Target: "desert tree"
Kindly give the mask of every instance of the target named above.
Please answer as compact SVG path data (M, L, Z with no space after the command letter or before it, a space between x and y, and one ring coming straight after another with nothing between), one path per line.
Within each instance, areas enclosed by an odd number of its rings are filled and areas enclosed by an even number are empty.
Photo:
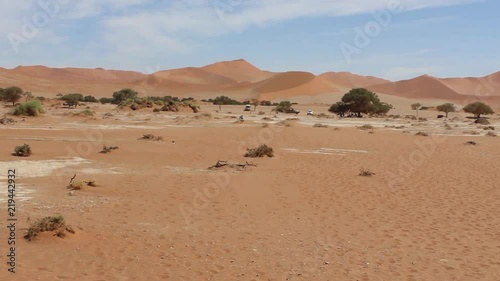
M292 109L292 103L289 101L282 101L275 107L274 111L279 112L285 113Z
M68 94L61 97L60 96L60 100L62 100L66 102L69 107L75 107L79 105L79 100L80 102L83 98L83 96L82 94L74 93L72 94Z
M250 104L254 106L254 111L256 111L257 106L260 105L260 101L256 98L252 98L250 101Z
M415 104L411 104L411 109L416 111L416 115L418 118L419 114L418 113L421 108L422 108L422 104L418 103L413 103Z
M43 106L45 100L46 100L48 99L43 96L39 96L35 98L35 99L40 101Z
M381 102L377 94L366 89L362 88L356 88L351 90L342 97L341 101L335 104L330 107L330 112L336 113L342 116L349 112L354 114L358 117L362 117L362 114L371 114L386 113L393 107L386 103Z
M450 103L446 103L441 105L440 105L436 107L437 110L445 113L446 118L448 118L448 114L454 112L456 112L456 108L454 104Z
M25 98L25 102L29 101L28 100L33 98L33 96L31 92L24 92L20 95Z
M491 107L481 102L475 102L467 105L463 108L464 112L468 113L472 113L476 119L480 119L481 115L486 115L493 114L494 112L491 108Z
M331 112L338 115L340 117L344 117L349 111L349 105L342 102L338 102L334 104L329 108L329 112Z
M16 86L11 86L13 87L9 87L3 90L3 97L4 101L11 102L13 106L14 104L20 100L22 96L21 95L24 91L20 88Z
M114 92L113 95L113 104L119 104L127 100L133 100L137 99L138 95L138 93L132 89L127 88L119 91Z

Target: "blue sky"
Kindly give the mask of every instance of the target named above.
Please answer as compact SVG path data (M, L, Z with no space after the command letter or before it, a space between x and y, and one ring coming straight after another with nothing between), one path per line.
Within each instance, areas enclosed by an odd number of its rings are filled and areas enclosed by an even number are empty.
M393 80L407 79L424 74L442 77L483 76L500 70L500 33L499 0L368 0L360 1L338 0L178 0L170 1L148 0L18 0L3 4L0 16L0 66L10 68L20 65L45 65L55 67L67 66L134 70L146 73L164 69L205 65L217 61L243 58L263 69L275 71L303 70L318 74L329 71L347 71L364 75L372 75ZM372 13L385 15L384 20L377 20Z

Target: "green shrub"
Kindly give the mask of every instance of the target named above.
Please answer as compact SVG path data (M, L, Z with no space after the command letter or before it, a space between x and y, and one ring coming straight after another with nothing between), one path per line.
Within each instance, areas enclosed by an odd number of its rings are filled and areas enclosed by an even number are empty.
M14 155L22 157L26 157L30 156L32 152L30 146L27 144L25 144L21 146L17 146L15 149L15 151Z
M88 117L94 116L94 111L93 111L89 109L87 109L83 110L80 114L86 116L90 116Z
M264 144L262 145L261 145L257 148L247 148L247 152L245 153L244 157L254 157L252 158L268 156L269 157L274 157L274 152L272 148Z
M22 115L23 116L38 116L45 112L44 111L40 102L41 101L35 100L32 100L25 102L18 105L13 109L12 114L18 116Z

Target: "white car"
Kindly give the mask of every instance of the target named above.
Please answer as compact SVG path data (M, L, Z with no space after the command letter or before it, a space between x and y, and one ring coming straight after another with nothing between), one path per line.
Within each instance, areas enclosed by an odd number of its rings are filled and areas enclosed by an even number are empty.
M308 110L307 113L307 115L313 116L314 114L315 113L311 110Z

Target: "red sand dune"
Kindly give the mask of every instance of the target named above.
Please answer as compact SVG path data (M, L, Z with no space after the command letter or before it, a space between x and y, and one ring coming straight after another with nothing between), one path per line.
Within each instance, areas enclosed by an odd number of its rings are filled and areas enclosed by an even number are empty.
M446 78L440 79L440 81L458 93L464 95L496 96L500 96L500 72L497 72L490 75L478 78L474 77L458 78Z
M295 72L293 73L287 73L268 79L253 89L253 93L258 93L258 98L266 100L274 100L280 98L287 98L295 96L311 96L334 92L338 92L338 89L334 87L324 78L315 76L309 73L303 73Z
M413 79L370 86L367 88L375 92L415 99L439 99L456 101L464 98L464 97L451 89L435 78L427 75L423 75Z
M500 103L500 72L479 78L436 78L428 76L422 76L412 79L394 82L371 76L363 76L345 72L329 72L316 76L312 73L297 71L278 73L261 70L243 59L219 62L201 67L191 67L160 71L150 75L132 71L74 68L51 68L44 66L20 66L13 69L0 68L0 88L16 85L27 91L31 91L36 96L42 95L53 98L59 93L77 92L98 97L110 97L114 91L124 88L133 88L143 95L175 95L180 97L191 96L199 98L211 98L221 94L240 99L256 97L275 100L292 97L310 97L328 93L342 93L351 88L365 87L376 92L410 99L424 99L447 100L460 103L481 99L493 103Z
M364 87L378 84L389 83L390 81L383 79L371 76L364 76L355 74L348 72L328 72L320 75L319 76L324 78L333 83L336 87L353 88Z
M255 82L271 77L274 73L266 71L261 70L243 59L239 59L239 60L219 62L202 67L200 68L212 73L227 77L237 82L243 82L247 81L251 82Z

